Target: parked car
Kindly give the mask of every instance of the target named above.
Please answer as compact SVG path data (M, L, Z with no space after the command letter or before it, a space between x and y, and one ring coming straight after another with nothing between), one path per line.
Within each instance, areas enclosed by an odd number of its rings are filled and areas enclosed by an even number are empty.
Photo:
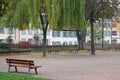
M27 41L21 41L16 45L21 46L38 46L38 44L32 44Z
M25 41L21 41L16 45L21 46L29 46L31 44L29 42Z

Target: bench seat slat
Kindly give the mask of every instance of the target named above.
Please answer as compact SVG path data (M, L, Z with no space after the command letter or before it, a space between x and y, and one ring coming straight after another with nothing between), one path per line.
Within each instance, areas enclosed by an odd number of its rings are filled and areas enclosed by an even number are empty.
M31 64L29 65L34 65L34 62L28 62L16 61L10 61L7 63L17 64L21 64L26 65Z

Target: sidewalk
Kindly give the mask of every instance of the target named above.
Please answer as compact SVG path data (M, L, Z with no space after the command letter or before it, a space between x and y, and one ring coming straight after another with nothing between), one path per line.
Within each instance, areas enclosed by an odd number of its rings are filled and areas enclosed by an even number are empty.
M7 71L7 69L8 67L5 61L5 58L7 57L16 58L20 58L31 59L35 61L36 65L40 65L43 67L38 69L38 75L33 75L33 76L49 78L49 79L58 80L120 80L120 54L119 52L115 52L111 53L107 52L109 53L96 54L95 56L91 56L90 54L62 54L48 55L48 56L44 58L39 56L38 54L33 56L34 55L19 55L7 56L0 57L0 71L8 72ZM20 68L19 71L27 72L27 69ZM34 73L34 70L30 72L33 73Z

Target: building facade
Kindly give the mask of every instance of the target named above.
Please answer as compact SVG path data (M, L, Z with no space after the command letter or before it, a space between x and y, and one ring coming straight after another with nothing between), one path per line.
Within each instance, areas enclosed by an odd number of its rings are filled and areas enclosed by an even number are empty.
M15 44L20 42L21 41L26 41L31 43L32 44L37 44L42 45L43 39L43 34L42 30L36 29L32 30L34 29L23 30L13 29L11 31L7 28L0 28L0 37L1 35L0 40L0 42L7 42L8 36L11 36L12 39ZM63 31L49 30L48 28L47 35L47 42L46 40L47 45L66 45L64 44L69 45L76 45L77 43L76 33L73 31Z

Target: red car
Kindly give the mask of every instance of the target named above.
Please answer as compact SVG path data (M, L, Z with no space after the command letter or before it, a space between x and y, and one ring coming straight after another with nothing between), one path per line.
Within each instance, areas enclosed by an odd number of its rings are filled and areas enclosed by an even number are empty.
M32 44L26 41L20 41L18 44L18 46L38 46L38 44Z
M26 41L21 41L17 44L20 46L30 46L30 43Z

